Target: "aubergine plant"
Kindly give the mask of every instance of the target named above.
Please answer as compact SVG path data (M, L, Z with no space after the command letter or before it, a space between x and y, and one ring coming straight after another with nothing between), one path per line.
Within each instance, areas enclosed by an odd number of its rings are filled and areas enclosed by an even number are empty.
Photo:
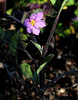
M57 16L55 20L52 28L47 41L45 45L45 47L44 47L40 45L35 37L36 34L38 36L40 32L40 28L42 28L46 26L46 22L43 20L43 16L44 12L40 12L33 14L28 18L30 19L25 19L24 24L23 24L17 19L9 15L5 14L1 15L0 26L1 26L0 29L0 51L2 54L2 55L6 56L7 60L9 60L13 65L15 69L18 73L18 74L22 79L23 83L24 82L23 78L23 74L26 78L30 78L35 84L37 88L42 94L41 100L43 99L44 91L48 88L56 81L63 76L68 74L76 72L75 70L70 71L63 74L55 78L49 83L45 85L44 82L44 69L49 61L53 58L54 55L53 54L49 54L47 57L46 55L48 51L48 48L53 37L55 29L59 19L60 15L61 12L63 8L68 0L64 0L59 11ZM26 47L28 45L25 41L27 40L29 35L31 35L32 39L29 41L38 49L40 57L39 59L42 60L38 63L36 63L32 56L27 50ZM36 69L36 71L33 70L30 65L26 63L22 63L19 67L18 62L18 50L20 50L20 49L30 58L35 65ZM8 23L11 24L11 23L15 25L16 26L16 30L7 30L6 28L5 32L2 28L4 26L8 24ZM14 81L12 74L12 72L10 72L7 68L5 63L4 66L6 69L9 77L11 81ZM56 4L56 0L50 0L54 6L55 2ZM40 85L40 87L37 86ZM22 39L20 38L23 37ZM23 31L21 30L23 29ZM24 83L23 85L25 85ZM21 28L22 26L22 29Z

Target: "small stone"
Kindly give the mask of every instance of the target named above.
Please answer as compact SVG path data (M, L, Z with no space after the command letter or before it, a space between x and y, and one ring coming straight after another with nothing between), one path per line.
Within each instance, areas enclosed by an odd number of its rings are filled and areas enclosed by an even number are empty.
M30 80L30 84L33 84L32 80L31 82Z
M66 64L70 66L71 64L72 66L72 62L69 60L65 62L67 63Z
M0 68L3 69L4 68L3 63L0 62Z
M75 79L75 76L73 75L71 75L71 79Z
M74 83L72 87L74 87L72 88L77 87L77 82L75 85Z
M35 92L32 92L31 95L33 98L35 96Z
M49 74L50 79L51 78L54 78L54 75L53 74Z
M63 88L62 88L58 91L61 93L65 93L66 90Z

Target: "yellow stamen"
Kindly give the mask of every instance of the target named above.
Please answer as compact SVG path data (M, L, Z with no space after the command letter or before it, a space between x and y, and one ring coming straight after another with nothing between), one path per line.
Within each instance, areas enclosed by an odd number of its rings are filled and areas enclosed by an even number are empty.
M35 24L35 20L33 20L30 22L32 25L33 27Z

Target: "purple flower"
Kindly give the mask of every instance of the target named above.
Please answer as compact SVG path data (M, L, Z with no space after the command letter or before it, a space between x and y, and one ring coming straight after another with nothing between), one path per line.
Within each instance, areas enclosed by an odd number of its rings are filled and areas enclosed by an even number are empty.
M42 28L46 26L45 22L44 21L43 19L42 21L43 16L43 12L39 12L35 14L32 14L28 20L27 18L24 22L25 27L26 25L27 31L28 33L32 33L36 35L39 35L40 31L41 30L38 28Z

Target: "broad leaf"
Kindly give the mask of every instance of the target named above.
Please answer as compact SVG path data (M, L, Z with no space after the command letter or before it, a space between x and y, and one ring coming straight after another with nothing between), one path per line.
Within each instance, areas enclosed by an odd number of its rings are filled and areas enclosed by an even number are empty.
M4 37L6 41L10 42L11 40L11 39L15 33L15 30L8 30L4 32L6 33L5 34Z
M30 40L36 47L40 52L42 56L42 50L41 45L40 45L35 42L31 40Z
M56 0L50 0L54 6L55 2L56 4Z
M9 47L9 53L13 55L16 55L17 48L18 44L19 34L20 32L18 30L18 32L14 34L10 42Z
M53 54L49 54L42 62L40 66L37 71L37 74L38 76L41 71L45 66L53 57L54 55Z
M33 75L30 65L26 63L24 63L20 65L20 68L22 72L25 77L29 78L33 77Z

